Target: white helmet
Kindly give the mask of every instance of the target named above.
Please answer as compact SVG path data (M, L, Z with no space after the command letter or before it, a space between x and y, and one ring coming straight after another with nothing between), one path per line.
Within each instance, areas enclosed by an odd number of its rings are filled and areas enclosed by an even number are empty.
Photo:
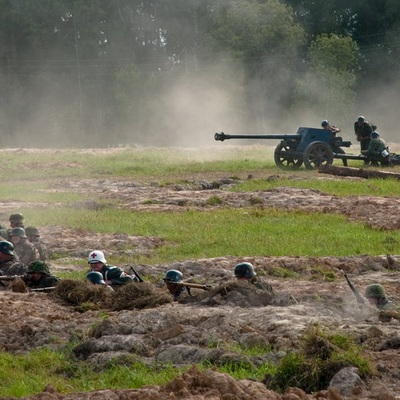
M102 251L96 250L94 250L90 252L88 258L88 264L100 262L106 264L107 261L106 260Z

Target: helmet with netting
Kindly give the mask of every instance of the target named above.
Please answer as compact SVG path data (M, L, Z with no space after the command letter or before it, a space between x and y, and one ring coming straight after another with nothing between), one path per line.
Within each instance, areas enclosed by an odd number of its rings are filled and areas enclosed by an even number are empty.
M39 232L37 228L33 226L29 226L25 228L25 232L27 236L38 236L38 237L40 236Z
M24 228L20 227L16 227L11 230L11 236L20 236L22 238L27 238L26 233Z
M0 241L0 252L6 254L14 256L15 255L14 250L14 246L11 242L7 241Z
M257 275L252 264L248 262L243 262L238 264L237 264L234 269L234 275L238 278L246 278L250 279Z
M94 271L92 271L88 273L87 272L86 279L90 281L91 283L96 284L106 285L106 283L104 280L103 276L100 272Z
M28 268L28 274L33 273L37 273L50 274L49 268L45 262L41 261L38 260L38 261L31 262Z
M381 298L386 297L385 294L385 292L383 286L379 284L372 284L368 286L365 291L365 297L370 298Z
M180 271L176 270L168 270L165 275L163 279L165 281L176 283L179 283L183 281L183 275Z

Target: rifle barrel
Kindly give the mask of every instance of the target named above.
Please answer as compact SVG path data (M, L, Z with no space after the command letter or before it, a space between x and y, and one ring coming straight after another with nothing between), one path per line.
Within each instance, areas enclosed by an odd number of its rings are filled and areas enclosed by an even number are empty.
M175 283L180 286L184 286L192 288L197 288L205 290L210 290L211 288L211 286L210 285L200 284L185 282L181 282L179 283Z
M3 281L10 281L14 280L20 276L0 276L0 280Z
M361 304L365 304L365 301L358 291L353 285L349 278L348 279L347 274L344 274L344 276L346 279L348 284L356 298L358 303Z

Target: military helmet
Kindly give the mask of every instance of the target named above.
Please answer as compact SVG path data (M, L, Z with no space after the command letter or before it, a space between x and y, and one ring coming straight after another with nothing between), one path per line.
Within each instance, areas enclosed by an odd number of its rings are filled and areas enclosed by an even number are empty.
M370 298L381 298L386 297L384 289L382 285L378 284L372 284L368 286L365 291L365 297Z
M29 226L25 228L25 232L27 236L38 236L38 237L40 236L39 232L37 228L33 226Z
M177 270L168 270L165 275L163 279L165 281L170 281L174 283L179 283L183 281L183 273Z
M16 227L11 230L11 236L20 236L22 238L27 238L26 233L24 228L20 227Z
M91 283L96 284L106 285L106 283L104 280L103 275L99 272L95 271L91 271L86 275L86 279L90 281Z
M14 256L15 254L13 250L14 250L14 246L11 242L7 241L0 241L0 252L6 254Z
M328 126L329 125L329 121L328 120L324 120L321 122L321 126L324 127Z
M34 261L30 263L27 271L29 275L29 273L36 273L51 274L47 265L44 261L41 261L37 260L39 261Z
M106 260L103 252L99 250L94 250L90 252L88 256L88 264L100 262L104 264L108 263L107 262Z
M371 136L372 139L377 139L379 137L379 133L377 131L373 131L370 136Z
M359 116L357 119L358 122L361 123L365 122L365 117L363 116Z
M248 262L243 262L238 264L237 264L234 269L234 275L238 278L246 278L250 279L257 275L252 264Z
M12 222L20 222L24 221L24 216L20 213L14 213L16 214L11 214L9 218L9 221Z

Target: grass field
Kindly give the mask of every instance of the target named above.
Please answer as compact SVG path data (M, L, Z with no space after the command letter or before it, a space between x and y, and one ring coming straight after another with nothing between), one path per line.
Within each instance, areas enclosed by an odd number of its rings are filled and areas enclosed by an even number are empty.
M374 230L361 223L349 222L344 216L302 211L278 210L273 207L228 208L223 206L205 210L187 210L180 212L144 212L123 210L117 198L107 204L89 190L79 192L63 191L63 185L75 181L95 180L128 181L146 183L157 182L159 186L199 179L212 180L216 177L234 177L239 182L228 189L233 192L253 192L281 187L291 187L312 189L342 197L355 196L400 197L400 186L396 180L371 180L367 181L323 179L317 171L283 171L274 165L272 148L257 145L244 147L227 146L214 149L163 149L127 148L104 150L20 151L2 151L3 166L0 178L0 202L19 205L13 212L22 212L33 226L58 225L101 233L121 232L141 236L156 236L165 239L165 245L157 249L149 256L138 256L129 262L152 264L191 259L230 256L345 256L365 254L376 255L397 252L400 241L400 232ZM69 348L56 352L44 349L17 356L0 352L0 378L2 382L1 396L21 396L40 391L50 374L56 387L61 391L83 391L101 388L125 388L128 380L131 387L166 383L183 370L173 367L154 368L138 363L134 370L116 365L104 373L97 373L72 360ZM238 378L249 377L260 379L272 366L266 366L257 370L221 368ZM71 202L91 200L105 203L101 210L82 210L71 208ZM116 264L129 261L122 258L109 260ZM3 224L7 225L7 213L3 212ZM37 207L37 203L46 203L47 207ZM245 179L250 175L254 176L252 180ZM273 175L276 179L265 179Z

